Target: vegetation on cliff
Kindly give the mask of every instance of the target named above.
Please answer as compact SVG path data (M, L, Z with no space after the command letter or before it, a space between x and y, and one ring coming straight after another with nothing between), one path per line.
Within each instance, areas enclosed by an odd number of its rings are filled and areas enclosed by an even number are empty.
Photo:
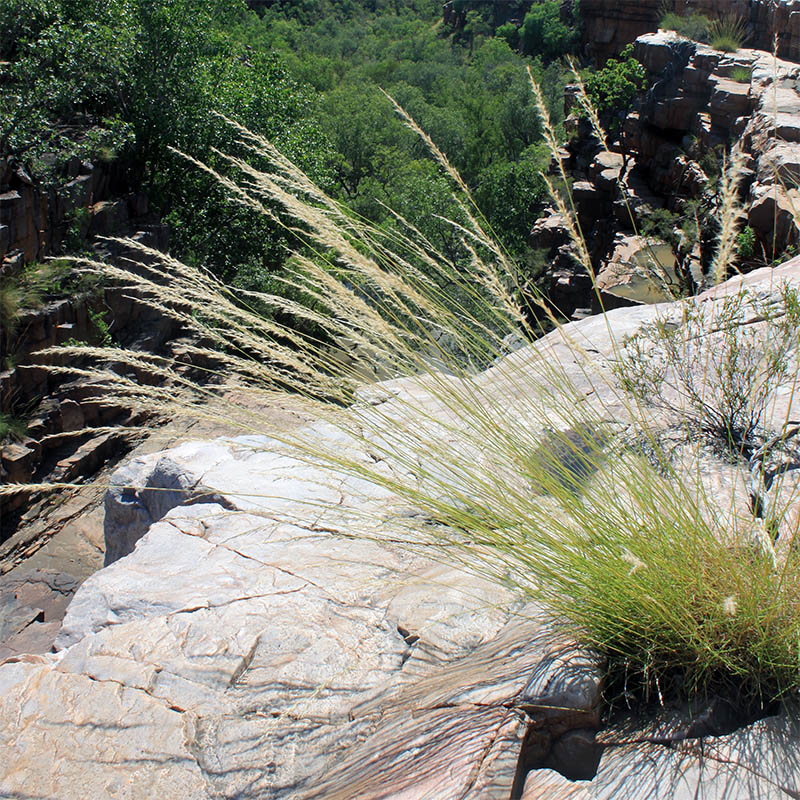
M456 214L448 188L431 168L416 143L396 121L382 88L411 109L461 172L506 246L524 261L527 254L527 232L547 196L538 174L550 158L541 148L541 133L525 82L524 67L530 64L546 88L552 113L560 113L564 68L553 60L566 40L555 28L544 39L548 53L526 47L531 56L518 54L488 26L479 26L469 35L441 26L441 5L430 0L408 0L376 6L370 3L282 2L251 12L242 0L232 3L215 0L119 0L76 4L65 0L2 0L0 7L0 71L0 157L14 155L37 181L57 183L70 157L110 161L120 188L144 186L173 231L172 249L185 259L250 288L266 287L283 262L285 244L280 230L249 210L228 205L216 185L190 170L170 153L171 146L216 166L215 148L231 152L234 145L216 110L275 142L323 186L376 223L392 224L383 202L413 217L427 234L446 248L449 232L436 216Z
M270 165L267 172L230 158L240 181L223 180L228 192L269 216L271 203L292 219L301 246L292 257L292 283L301 301L229 287L201 271L162 255L148 277L135 279L154 305L206 337L252 395L245 408L225 398L225 419L247 431L259 431L252 396L289 391L302 393L344 441L359 441L368 454L362 460L302 432L277 437L311 460L392 491L417 511L383 523L382 535L489 576L539 600L550 610L554 623L564 626L605 660L608 698L628 703L723 694L748 715L797 690L800 672L796 644L800 629L795 600L800 581L793 530L779 555L765 533L759 512L745 517L726 507L697 480L673 457L674 441L656 425L627 369L620 387L579 344L571 328L559 328L542 346L508 354L513 341L535 336L519 287L519 270L487 230L459 173L400 106L396 108L405 125L425 142L459 203L463 221L451 223L472 266L470 274L399 216L403 234L366 221L323 192L267 141L233 125L240 143ZM719 372L701 372L680 391L699 416L685 413L685 455L693 453L694 432L706 430L704 413L720 391L746 405L717 430L734 459L746 456L738 444L743 437L763 455L797 432L762 427L762 406L748 411L764 394L759 379L774 383L786 376L788 354L796 345L797 293L787 290L765 320L786 339L777 364L771 350L741 349L740 320L716 318L706 325L696 316L686 346L722 353ZM172 414L213 415L213 401L231 385L197 387L165 360L96 347L79 353L151 373L160 379L143 384L103 369L80 370L133 409L154 408ZM376 375L399 380L384 386L395 397L389 416L369 385ZM567 201L554 194L585 264L589 257ZM722 224L718 252L730 253L737 228ZM666 323L655 339L678 346L684 339ZM428 400L402 390L405 377L420 381ZM88 263L125 281L133 278L126 270ZM625 362L621 344L611 336L609 358ZM540 110L550 144L558 143L541 102ZM683 369L667 348L664 352L670 370ZM503 407L497 407L496 386L503 386ZM269 317L253 311L256 306L273 310ZM337 346L322 344L320 330ZM736 358L755 365L749 373ZM765 361L778 370L764 374Z

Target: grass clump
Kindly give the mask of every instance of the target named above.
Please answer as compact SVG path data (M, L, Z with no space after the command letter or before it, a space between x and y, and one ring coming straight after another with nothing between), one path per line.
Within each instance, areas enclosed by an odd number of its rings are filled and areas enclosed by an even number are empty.
M398 214L396 228L375 227L326 195L269 142L232 123L241 147L272 165L268 171L231 156L227 176L214 173L231 197L296 235L299 244L283 280L294 298L232 288L207 273L134 243L150 263L136 272L86 260L84 268L102 271L112 279L137 285L149 304L204 339L229 368L216 385L197 386L170 360L111 347L67 348L64 353L97 360L98 368L55 368L80 374L133 410L213 418L213 401L223 399L225 420L247 432L260 433L256 398L289 391L305 396L313 413L337 431L330 440L302 430L277 436L300 456L388 491L420 512L382 521L382 533L410 548L458 564L533 598L606 664L608 691L643 698L696 696L720 691L759 705L792 692L799 686L800 574L793 548L781 563L750 546L759 536L760 520L722 505L702 487L699 450L686 450L689 468L677 469L643 405L672 385L681 399L673 406L686 425L720 432L737 447L754 438L767 394L788 372L788 350L778 349L763 360L739 322L752 303L747 297L713 306L715 317L690 304L674 329L659 321L620 348L607 315L605 343L590 340L591 354L580 344L589 327L557 324L544 301L521 290L519 272L477 213L459 173L399 105L400 118L428 145L462 212L455 229L462 257L451 260ZM572 232L577 259L590 271L591 262L568 198L553 192L553 201ZM722 224L717 274L724 275L736 229ZM706 379L723 410L691 372L679 372L686 356L693 367L708 362ZM240 407L226 392L244 385L250 400ZM557 140L540 101L546 135L555 151ZM606 364L622 361L623 390ZM663 354L647 366L639 363L657 343ZM556 328L542 339L539 318ZM512 340L536 343L509 353ZM713 335L731 343L720 350ZM140 384L132 373L152 376Z
M27 426L25 420L4 412L0 412L0 443L11 441L21 441L27 434Z
M709 42L713 48L725 52L736 52L742 47L747 38L747 29L743 20L735 14L726 14L711 22L708 29Z
M744 21L735 14L728 13L712 20L703 14L693 13L685 16L672 11L666 11L663 15L659 24L660 29L673 31L686 38L700 42L709 43L714 49L726 52L735 52L742 47L747 38L747 27ZM749 69L746 80L749 81ZM733 78L737 80L743 80L739 78Z
M741 83L750 83L752 75L752 71L750 68L741 66L734 66L730 72L730 78L735 81Z
M5 276L0 283L0 311L2 315L3 326L9 330L13 329L22 310L39 308L49 301L79 294L94 294L100 289L101 283L100 276L76 271L74 261L68 258L59 258L28 264L20 274Z

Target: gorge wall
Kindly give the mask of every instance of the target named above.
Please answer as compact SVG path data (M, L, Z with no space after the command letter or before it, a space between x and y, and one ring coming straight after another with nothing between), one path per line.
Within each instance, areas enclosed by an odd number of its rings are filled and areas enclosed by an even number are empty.
M720 172L735 151L741 216L738 224L752 237L752 253L739 256L735 268L746 271L793 254L800 240L797 212L800 193L800 65L755 49L724 53L664 31L638 37L633 54L646 68L650 89L619 122L619 132L603 143L579 114L572 114L566 122L571 134L561 159L573 181L572 192L581 228L587 240L598 285L612 307L620 298L648 302L666 299L677 293L694 293L709 281L708 270L714 255L723 199ZM590 277L575 258L563 220L552 209L532 227L531 245L547 252L549 298L568 316L581 307L598 309ZM567 105L575 105L568 90Z
M683 15L698 13L713 19L726 15L734 15L748 26L751 40L746 43L753 48L772 52L777 38L777 54L780 58L794 60L800 58L800 5L794 0L581 0L579 7L583 25L582 40L586 54L600 61L620 51L624 46L643 34L655 31L661 18L668 10Z
M701 14L713 19L731 15L741 20L747 28L750 37L747 44L754 48L772 52L777 44L777 55L781 58L794 60L800 58L800 7L795 0L579 0L579 11L582 25L581 44L583 53L601 63L643 34L656 31L663 16L670 11L683 16ZM465 4L450 0L443 5L443 23L460 29L465 22L467 9L479 5L491 10L494 26L510 22L520 25L531 5L531 0L486 0ZM573 0L562 2L562 14L569 16Z
M70 342L100 344L121 343L139 350L156 352L177 333L173 324L135 300L130 289L116 285L76 291L50 277L35 308L18 307L24 301L14 295L26 269L66 252L85 252L112 262L129 257L142 258L140 253L100 238L106 236L131 236L141 244L159 249L167 249L168 231L142 191L133 191L114 163L82 161L75 156L62 165L49 182L34 179L20 161L12 157L0 159L0 277L6 302L0 333L0 410L7 418L23 422L24 432L0 442L0 481L27 483L33 480L75 482L92 473L108 459L125 453L125 437L107 429L131 421L129 415L108 402L91 384L53 373L48 366L64 364L64 358L43 353L48 348ZM31 496L21 494L4 500L0 543L15 531L20 515L29 507Z

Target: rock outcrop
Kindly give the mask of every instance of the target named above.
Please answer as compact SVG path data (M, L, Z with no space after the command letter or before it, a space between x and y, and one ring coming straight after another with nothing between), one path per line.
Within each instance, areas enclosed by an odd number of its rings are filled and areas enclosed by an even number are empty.
M23 418L26 433L16 441L6 440L0 445L0 477L4 482L25 483L38 480L72 482L92 474L105 461L126 451L124 437L104 430L95 435L75 435L80 429L107 426L127 421L129 416L109 405L85 382L68 380L49 371L48 366L63 364L63 358L42 354L45 349L70 342L97 343L104 331L118 343L156 350L174 333L175 325L134 300L129 290L113 287L71 294L55 285L40 290L47 301L41 307L13 309L0 329L0 410L11 418ZM130 191L126 177L116 163L82 161L74 156L61 166L50 183L34 180L19 160L12 156L0 160L0 277L6 286L14 287L24 269L34 262L92 246L98 256L111 262L131 256L131 250L112 242L97 242L100 236L130 236L144 245L165 250L168 244L168 228L150 208L146 194ZM14 531L19 513L29 505L29 496L22 494L5 500L0 543Z
M24 166L13 157L0 159L0 274L12 273L20 264L40 260L59 252L68 238L74 243L98 234L102 235L159 224L158 216L150 211L146 194L125 191L125 183L114 164L94 163L73 157L65 164L57 181L51 185L45 185L33 179Z
M0 447L0 474L5 482L22 483L46 479L69 483L92 474L109 458L118 457L125 452L125 436L109 431L107 427L131 422L130 414L112 403L90 383L55 374L48 367L65 363L62 356L42 353L48 348L72 342L96 342L98 335L96 319L100 319L113 340L135 349L157 352L178 332L175 323L137 301L133 292L120 286L107 286L96 291L50 302L39 309L22 310L12 331L5 331L5 352L12 361L0 373L0 407L11 416L21 410L25 412L25 434L16 441L4 441ZM5 499L0 542L4 541L14 529L16 512L26 507L29 498L25 493ZM149 230L137 231L132 238L144 245L165 248L167 243L165 226L151 226ZM115 244L104 252L110 261L135 256L131 249ZM80 432L99 427L98 433Z
M318 464L265 435L195 443L136 459L119 472L107 500L106 566L83 583L70 604L52 654L13 656L0 664L0 796L70 799L91 796L121 798L357 798L402 797L470 798L549 797L618 798L622 779L629 798L710 796L741 800L755 796L787 798L796 793L797 721L791 714L770 718L729 736L709 735L675 749L648 735L597 734L600 694L598 664L551 628L539 607L509 589L399 546L386 535L402 520L405 531L429 524L406 501L356 475ZM473 380L487 403L531 426L530 397L514 391L516 370L536 370L542 358L559 365L578 390L624 424L626 405L603 377L618 341L657 316L679 318L679 304L622 309L572 324L513 354ZM377 384L364 397L364 414L409 425L409 408L418 408L417 427L435 436L446 408L423 376ZM736 507L734 469L704 451L686 473L707 482L722 507ZM355 457L370 457L370 447L326 421L305 428L307 440ZM800 267L795 263L745 276L752 290L769 298L783 279L800 286ZM797 416L796 400L779 389L772 411L778 420ZM403 458L383 465L397 476L411 468ZM715 303L740 282L710 292L706 302ZM580 356L575 343L591 348Z
M800 243L800 83L800 64L780 60L763 51L745 49L729 55L666 31L640 36L634 44L634 56L645 66L651 86L635 109L628 112L609 150L595 135L587 121L574 116L568 120L573 134L561 159L575 181L572 188L575 206L606 307L614 307L616 296L644 303L669 298L672 292L694 292L708 281L707 271L714 255L721 199L719 173L724 164L732 163L731 144L738 155L739 194L745 218L740 223L753 231L752 253L738 265L745 270L793 251ZM564 224L552 212L536 222L531 233L532 246L545 250L550 261L548 296L566 314L598 304L585 268L574 259ZM646 260L634 255L643 252L642 234L648 239ZM650 280L640 280L649 271Z
M579 7L582 23L582 41L585 52L601 64L607 57L617 53L627 44L644 34L656 31L665 13L672 11L680 15L701 14L712 20L731 15L741 20L749 35L748 46L771 52L777 40L777 55L783 59L800 60L800 11L795 0L682 0L645 0L641 2L601 0L581 0Z

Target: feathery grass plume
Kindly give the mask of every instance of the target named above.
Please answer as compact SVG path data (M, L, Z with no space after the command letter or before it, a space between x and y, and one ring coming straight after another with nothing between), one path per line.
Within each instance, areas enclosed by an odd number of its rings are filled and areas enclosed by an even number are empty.
M304 399L316 425L270 433L270 446L387 492L397 499L398 511L381 520L381 536L493 579L543 603L553 618L606 660L609 693L634 688L659 697L733 689L761 703L797 688L800 572L793 549L777 569L747 546L759 521L718 505L707 491L696 447L683 443L684 469L664 451L650 409L619 385L607 367L621 351L606 316L607 345L588 338L596 327L565 324L530 346L509 352L510 337L530 341L540 333L516 302L516 271L471 211L454 224L464 238L461 262L452 264L398 216L396 230L379 230L309 185L308 178L269 145L238 128L242 145L271 160L275 172L260 172L237 158L228 162L239 178L232 200L267 206L297 238L300 246L284 279L297 295L291 301L266 293L238 292L204 272L139 246L152 265L128 269L83 262L143 294L146 302L212 345L195 347L221 364L215 382L197 384L181 372L182 364L113 348L80 348L83 365L58 369L95 380L120 405L168 414L212 416L223 402L226 422L249 434L261 432L258 410L229 398L234 391L271 396L289 391ZM577 222L567 212L582 260L592 267ZM547 124L547 137L557 149L555 134ZM139 383L141 372L159 380Z
M737 144L732 149L729 157L725 158L721 175L719 219L720 227L715 254L708 274L715 285L725 280L730 269L735 269L736 239L739 232L741 214L738 202L738 192L742 177L744 155Z

